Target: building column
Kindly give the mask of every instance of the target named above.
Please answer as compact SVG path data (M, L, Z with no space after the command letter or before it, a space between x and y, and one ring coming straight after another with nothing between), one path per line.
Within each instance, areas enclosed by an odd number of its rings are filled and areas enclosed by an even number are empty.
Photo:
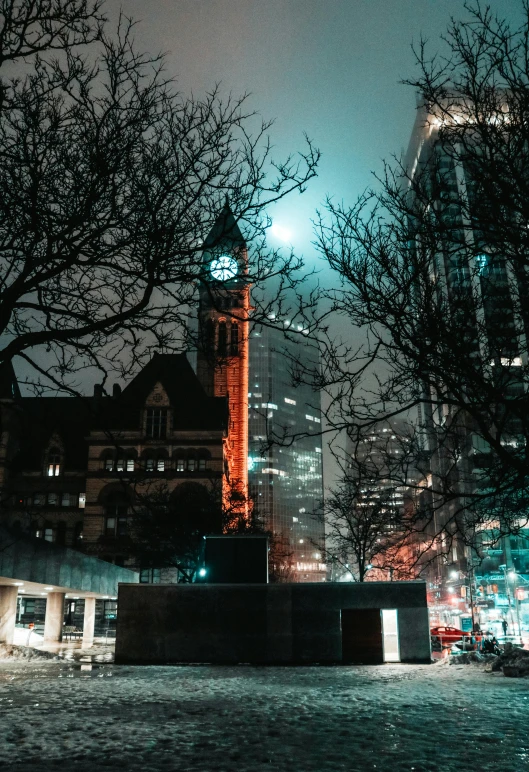
M94 640L95 618L95 598L91 597L84 598L84 616L83 631L82 648L90 648L93 644Z
M64 615L64 606L65 594L58 592L50 592L47 597L46 604L45 622L44 629L44 643L59 642L62 640L62 634Z
M12 644L14 639L14 634L16 619L18 588L15 586L2 585L0 588L0 643Z

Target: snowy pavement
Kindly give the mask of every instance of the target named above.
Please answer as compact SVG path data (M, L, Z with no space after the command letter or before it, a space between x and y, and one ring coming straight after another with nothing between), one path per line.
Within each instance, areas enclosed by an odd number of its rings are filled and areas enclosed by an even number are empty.
M390 772L473 772L477 771L520 772L529 770L529 679L509 679L500 674L489 674L474 666L420 666L388 665L376 667L137 667L105 665L88 669L57 661L18 663L0 662L0 769L4 772L39 772L59 769L80 772L109 769L186 772L335 772L339 770Z

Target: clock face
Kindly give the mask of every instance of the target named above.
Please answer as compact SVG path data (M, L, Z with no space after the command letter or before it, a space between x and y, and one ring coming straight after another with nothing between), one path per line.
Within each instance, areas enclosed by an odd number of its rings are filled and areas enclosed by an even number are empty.
M210 273L213 278L218 281L226 281L236 276L238 272L238 265L236 260L230 255L221 255L221 256L213 260L210 265Z

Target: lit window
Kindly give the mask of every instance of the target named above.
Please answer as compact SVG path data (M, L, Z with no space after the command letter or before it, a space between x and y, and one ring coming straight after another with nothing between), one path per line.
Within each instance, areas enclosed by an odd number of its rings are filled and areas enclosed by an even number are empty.
M188 466L188 471L195 471L196 467L196 462L194 458L189 458L188 461L187 468Z
M267 408L271 410L276 410L278 409L278 405L274 403L262 403L261 406L263 408Z
M53 506L58 504L57 503L58 498L57 493L49 493L48 496L48 505L49 505Z
M80 493L79 496L79 508L85 508L86 504L86 493Z
M185 460L181 458L178 458L176 464L176 471L179 472L184 472L185 470Z
M59 476L60 472L60 456L57 454L50 454L48 461L48 473L47 471L48 476Z
M154 471L155 467L155 459L153 458L147 458L146 461L146 471Z
M109 457L105 459L105 470L108 471L112 471L113 469L114 464L113 459L112 457Z
M307 414L306 413L305 418L310 421L314 421L315 420L313 416Z
M126 464L126 471L129 472L133 472L135 464L134 463L134 459L132 458L128 458Z
M295 400L285 397L284 399L285 403L292 405L297 405L296 400Z
M202 471L206 470L206 459L201 458L201 459L198 460L198 468L201 472Z
M119 458L116 463L116 471L121 472L125 471L124 470L125 465L125 461L123 458Z
M53 542L54 540L54 532L52 528L45 528L43 532L43 537L45 541L49 542Z
M161 408L147 408L146 425L146 432L147 436L156 439L165 438L167 426L167 409Z
M157 461L157 471L161 472L165 471L165 461L163 458L159 458Z
M299 518L294 516L293 517L293 522L298 522L299 520Z

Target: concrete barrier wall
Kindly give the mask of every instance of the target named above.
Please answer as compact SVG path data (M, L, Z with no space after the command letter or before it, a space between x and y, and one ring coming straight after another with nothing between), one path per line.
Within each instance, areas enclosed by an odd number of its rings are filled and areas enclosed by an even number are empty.
M116 662L146 664L180 662L338 663L342 661L341 609L398 609L401 660L411 662L430 662L430 643L425 582L371 582L359 584L207 585L120 585L116 648Z

